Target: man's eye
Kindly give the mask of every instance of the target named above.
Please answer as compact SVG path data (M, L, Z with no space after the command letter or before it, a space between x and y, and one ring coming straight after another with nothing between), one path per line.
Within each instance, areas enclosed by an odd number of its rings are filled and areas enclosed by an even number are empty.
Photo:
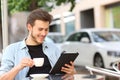
M48 31L50 29L45 29L45 31Z
M44 29L40 28L37 30L41 31Z

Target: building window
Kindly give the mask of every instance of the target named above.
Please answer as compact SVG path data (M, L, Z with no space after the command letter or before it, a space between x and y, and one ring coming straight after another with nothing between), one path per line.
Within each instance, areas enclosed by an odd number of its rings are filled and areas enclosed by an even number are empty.
M67 35L72 32L75 31L75 16L73 15L71 16L65 17L64 20L65 25L66 35Z
M120 19L120 5L118 6L117 6L106 8L106 27L115 28L120 28L120 21L119 23Z
M58 19L57 20L55 19L53 20L50 26L49 31L50 32L61 32L61 26L60 28L61 24L60 18Z

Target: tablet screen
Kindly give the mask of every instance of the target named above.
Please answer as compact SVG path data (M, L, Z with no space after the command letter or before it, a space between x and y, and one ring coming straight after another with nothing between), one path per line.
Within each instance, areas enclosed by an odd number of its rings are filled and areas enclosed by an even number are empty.
M79 54L80 53L69 53L63 52L65 53L62 53L55 65L52 69L51 68L50 74L64 74L64 72L61 72L61 68L66 64L70 64L70 61L73 61L74 63L74 61Z

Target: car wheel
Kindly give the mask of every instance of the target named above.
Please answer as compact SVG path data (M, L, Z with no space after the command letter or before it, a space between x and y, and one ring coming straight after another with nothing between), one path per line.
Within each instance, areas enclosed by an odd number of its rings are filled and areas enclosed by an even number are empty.
M95 54L94 61L94 66L104 68L104 63L102 58L101 55L97 54L96 56Z

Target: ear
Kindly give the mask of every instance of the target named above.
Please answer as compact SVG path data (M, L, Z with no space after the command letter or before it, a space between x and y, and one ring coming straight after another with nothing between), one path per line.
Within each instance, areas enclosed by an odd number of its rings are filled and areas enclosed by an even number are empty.
M30 31L32 30L32 26L29 24L27 24L27 28L29 32Z

